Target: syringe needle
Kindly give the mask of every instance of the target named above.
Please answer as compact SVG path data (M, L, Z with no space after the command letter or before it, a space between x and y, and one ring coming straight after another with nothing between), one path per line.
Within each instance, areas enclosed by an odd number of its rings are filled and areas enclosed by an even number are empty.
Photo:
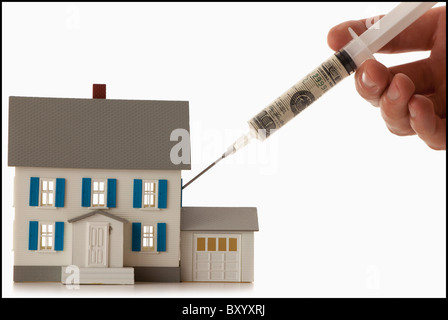
M247 145L251 139L255 137L255 136L251 130L243 135L232 144L226 151L226 152L222 154L222 156L202 171L186 184L181 188L183 189L185 188L198 178L206 172L220 161L230 155L233 154L240 149Z
M198 178L206 172L221 160L225 158L227 154L228 153L224 153L223 155L210 165L202 171L186 184L181 188L183 189L185 188Z

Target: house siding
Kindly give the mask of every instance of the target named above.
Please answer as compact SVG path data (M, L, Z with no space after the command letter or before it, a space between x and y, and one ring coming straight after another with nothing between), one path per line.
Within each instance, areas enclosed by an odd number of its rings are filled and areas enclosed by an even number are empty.
M254 232L243 232L242 235L241 245L242 255L242 263L241 282L254 282Z
M193 236L194 232L190 231L181 231L181 266L180 264L181 270L181 281L193 281Z
M181 170L120 170L98 169L76 169L16 167L15 172L14 198L15 210L14 230L19 232L14 232L14 266L60 266L72 264L73 244L72 234L75 223L70 223L66 221L95 210L81 206L82 177L99 178L117 178L116 203L116 208L104 209L105 211L129 221L123 225L123 262L123 266L174 267L179 267L180 245L180 206ZM56 252L37 252L28 250L28 229L29 221L64 221L64 250ZM30 177L44 177L65 178L65 195L64 208L41 208L29 206ZM167 208L158 210L133 209L133 179L168 179ZM161 222L167 225L166 252L154 253L131 252L131 228L132 222L156 225ZM98 216L97 220L102 218Z

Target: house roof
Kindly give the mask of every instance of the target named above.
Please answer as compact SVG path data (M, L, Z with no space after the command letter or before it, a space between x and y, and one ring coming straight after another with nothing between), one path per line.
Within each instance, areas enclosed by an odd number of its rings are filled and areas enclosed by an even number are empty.
M257 209L254 207L181 207L181 230L184 231L259 231L257 212Z
M105 211L101 210L94 210L96 211L92 211L83 215L78 216L68 220L69 223L71 223L79 221L85 219L94 215L99 214L103 215L112 219L114 219L123 223L127 223L129 221L125 219L117 216Z
M189 132L189 114L188 101L121 100L107 99L47 98L31 97L13 97L9 98L9 129L8 166L17 166L76 168L131 169L158 170L183 170L192 168L190 164L173 164L170 158L170 150L179 141L170 141L170 136L173 130L180 128Z

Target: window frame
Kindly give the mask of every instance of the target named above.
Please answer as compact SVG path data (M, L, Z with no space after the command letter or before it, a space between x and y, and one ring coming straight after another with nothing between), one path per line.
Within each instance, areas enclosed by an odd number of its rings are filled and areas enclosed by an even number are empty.
M241 251L241 235L239 234L224 233L220 234L205 234L199 233L195 234L193 246L193 249L197 252L229 253ZM212 246L213 250L210 250L210 245ZM221 240L225 240L224 242Z
M157 249L156 238L157 240L156 233L156 225L152 224L142 224L141 239L141 252L157 253L156 247ZM152 247L151 245L147 246L144 245L145 241L143 240L148 239L150 245L150 243L152 238ZM149 227L149 232L145 232L145 227ZM153 231L151 234L151 226Z
M55 207L56 199L56 178L39 178L39 200L38 205L39 203L39 208L57 208ZM49 194L52 193L53 197L53 202L51 205L45 204L43 204L43 196L44 192L47 196L47 204L49 199ZM52 191L48 190L49 184L49 182L53 182L53 189ZM47 189L43 191L43 185L45 181L47 184Z
M160 210L158 207L158 197L159 185L158 180L153 180L149 179L145 180L142 179L142 200L141 209L144 210ZM154 195L154 206L145 205L145 195L149 196ZM148 183L154 183L155 188L154 191L150 191L149 189L148 193L145 189L145 184Z
M38 244L37 251L42 252L56 252L55 249L55 245L56 225L54 221L39 221L38 224ZM51 236L52 242L51 248L47 248L48 246L44 248L42 248L42 241L44 237L47 239ZM45 237L42 233L42 228L44 225L47 226L47 231L44 233L46 233ZM51 233L48 232L48 226L52 226L52 230Z
M107 204L107 183L108 179L98 178L91 178L91 196L90 209L108 209ZM99 203L100 194L104 194L104 205L94 204L94 194L98 194L98 201ZM103 191L99 190L95 192L94 187L96 181L98 184L98 189L99 187L99 183L104 183L104 189Z

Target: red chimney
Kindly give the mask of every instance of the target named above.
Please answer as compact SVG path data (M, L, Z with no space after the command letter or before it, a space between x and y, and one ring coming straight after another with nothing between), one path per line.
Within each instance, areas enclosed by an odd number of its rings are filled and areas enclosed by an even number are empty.
M106 84L93 84L93 99L106 99Z

